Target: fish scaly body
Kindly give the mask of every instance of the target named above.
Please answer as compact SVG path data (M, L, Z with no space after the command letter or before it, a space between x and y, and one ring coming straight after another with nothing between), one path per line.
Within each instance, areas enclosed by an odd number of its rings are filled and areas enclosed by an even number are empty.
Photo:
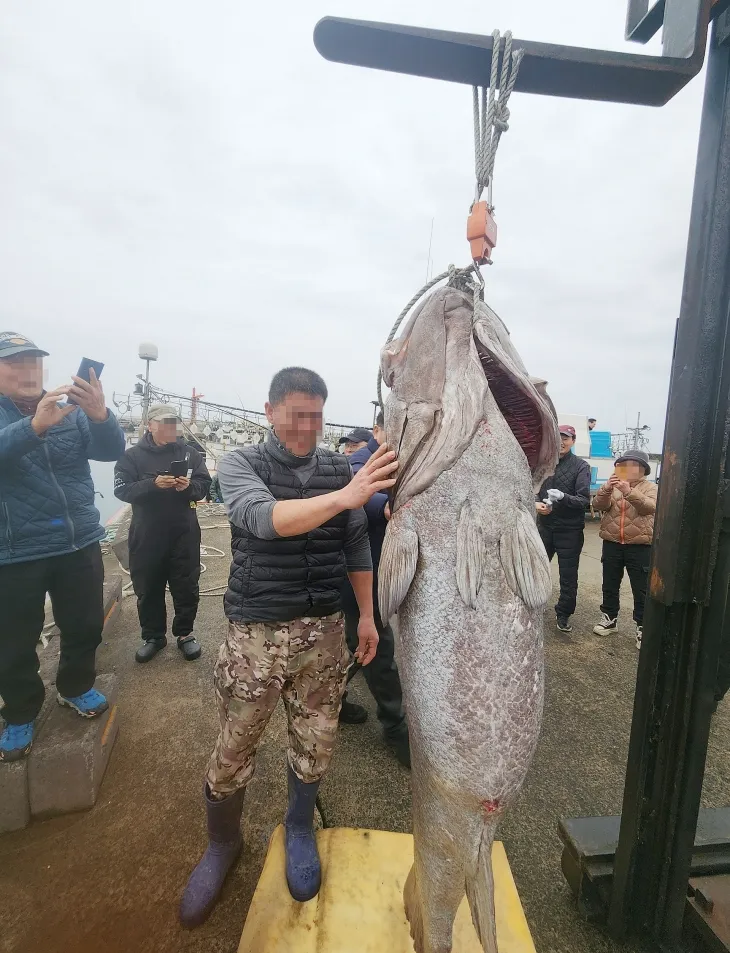
M498 317L481 302L474 314L471 294L449 286L433 293L415 313L402 336L383 350L382 367L391 394L386 404L386 432L389 445L398 451L400 466L380 568L380 609L384 619L398 611L399 664L408 716L412 758L414 861L403 895L416 953L451 953L453 920L465 893L485 953L497 953L495 928L491 850L497 823L519 792L536 748L543 710L543 610L551 590L549 563L535 524L534 489L556 464L559 442L555 413L541 383L529 378Z

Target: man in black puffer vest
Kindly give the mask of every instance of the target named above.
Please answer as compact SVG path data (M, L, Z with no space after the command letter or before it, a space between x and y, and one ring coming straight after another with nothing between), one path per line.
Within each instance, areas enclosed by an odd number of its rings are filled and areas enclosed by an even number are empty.
M544 482L536 499L536 510L538 514L538 528L550 561L557 553L560 579L560 596L555 607L557 628L565 633L573 630L569 620L576 608L578 585L578 567L584 540L585 510L590 501L590 488L591 480L589 463L571 453L577 436L573 426L560 426L561 445L560 458L554 474Z
M394 485L395 456L383 446L354 477L345 456L317 447L328 389L321 377L308 369L293 367L278 372L272 380L265 411L272 429L265 443L227 453L217 472L232 531L232 565L224 605L229 624L214 676L221 728L207 771L205 789L209 846L189 881L181 902L180 917L185 926L195 926L208 917L241 846L240 822L244 790L253 775L256 747L280 696L284 700L289 726L288 779L289 805L285 823L286 877L291 895L302 903L318 893L322 873L312 827L317 791L333 752L340 706L351 659L345 640L340 594L346 573L353 587L360 614L356 659L365 666L374 658L378 642L372 598L372 565L364 506L373 494Z

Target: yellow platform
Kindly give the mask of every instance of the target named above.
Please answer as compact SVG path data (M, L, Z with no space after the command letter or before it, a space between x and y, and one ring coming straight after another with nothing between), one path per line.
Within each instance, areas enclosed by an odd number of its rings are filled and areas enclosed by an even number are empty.
M402 896L403 886L413 859L413 840L411 835L358 829L332 828L318 831L317 838L323 871L323 883L318 897L303 905L290 898L285 879L283 826L278 826L272 835L264 867L251 904L237 953L413 953L408 924L404 913ZM502 843L496 842L492 851L499 953L536 953ZM465 898L455 921L453 953L482 953Z

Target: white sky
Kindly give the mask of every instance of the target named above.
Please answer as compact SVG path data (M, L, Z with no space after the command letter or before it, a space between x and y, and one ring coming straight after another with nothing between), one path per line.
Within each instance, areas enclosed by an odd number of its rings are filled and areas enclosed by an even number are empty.
M433 270L469 260L464 225L474 186L470 88L328 63L313 48L312 27L326 13L480 33L510 29L520 38L640 51L622 42L626 2L421 0L283 0L275 4L157 0L111 4L86 0L4 2L0 19L0 330L20 330L51 352L49 387L66 381L83 355L103 361L106 392L129 392L142 365L136 357L140 340L153 340L161 351L152 381L185 395L195 387L212 400L259 409L274 371L287 364L303 364L321 372L330 386L329 419L350 423L370 422L379 350L402 306L425 281L430 221L434 217ZM511 125L497 156L494 196L500 233L494 266L487 273L489 300L504 320L531 373L547 377L558 410L598 417L598 429L623 430L640 409L658 450L663 428L674 325L678 315L702 91L699 78L662 110L513 95Z

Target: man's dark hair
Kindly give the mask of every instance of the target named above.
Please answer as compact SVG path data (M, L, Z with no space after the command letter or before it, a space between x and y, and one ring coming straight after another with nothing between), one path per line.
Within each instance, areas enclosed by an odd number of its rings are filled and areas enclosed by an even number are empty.
M327 401L328 391L323 378L315 372L302 367L286 367L275 374L270 384L268 396L269 403L275 406L280 403L289 395L293 393L301 393L321 397L323 401Z
M376 419L375 425L382 429L384 428L384 414L382 410L378 412Z

